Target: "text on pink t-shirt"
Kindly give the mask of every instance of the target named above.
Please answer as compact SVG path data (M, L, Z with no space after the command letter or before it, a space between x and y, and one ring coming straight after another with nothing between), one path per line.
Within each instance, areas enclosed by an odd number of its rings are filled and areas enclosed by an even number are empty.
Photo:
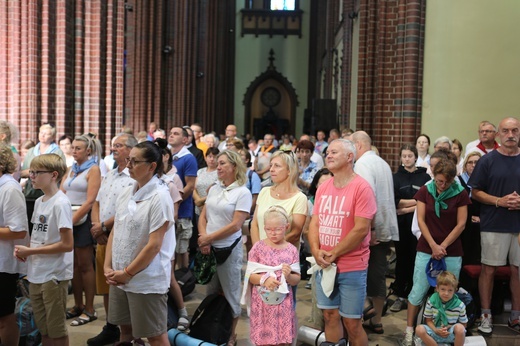
M318 216L319 224L319 234L320 248L327 251L332 250L351 230L355 224L355 217L360 217L369 219L373 219L377 209L374 192L368 183L361 176L357 176L345 187L340 189L335 187L333 183L334 179L330 179L323 183L318 189L313 210L313 214ZM365 270L368 266L369 254L370 231L360 244L354 250L339 257L336 261L338 272L345 272Z

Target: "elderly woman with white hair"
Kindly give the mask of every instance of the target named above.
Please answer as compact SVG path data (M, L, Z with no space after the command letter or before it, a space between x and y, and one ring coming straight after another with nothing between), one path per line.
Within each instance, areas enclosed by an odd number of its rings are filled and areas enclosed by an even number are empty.
M202 138L202 139L205 144L210 148L213 147L217 148L219 144L219 142L217 138L211 133L207 134Z
M41 154L54 153L58 155L66 162L66 159L58 144L55 143L56 131L54 127L49 124L45 124L40 127L38 137L39 143L28 151L24 159L22 167L21 176L23 178L29 178L29 170L30 164L33 158ZM30 179L27 181L23 191L26 201L28 219L31 220L32 214L34 210L34 206L36 199L37 199L44 194L41 190L33 188ZM29 232L32 232L32 224L29 220Z
M434 151L437 151L441 149L441 148L445 148L446 150L451 151L453 143L452 142L447 136L441 136L434 141Z

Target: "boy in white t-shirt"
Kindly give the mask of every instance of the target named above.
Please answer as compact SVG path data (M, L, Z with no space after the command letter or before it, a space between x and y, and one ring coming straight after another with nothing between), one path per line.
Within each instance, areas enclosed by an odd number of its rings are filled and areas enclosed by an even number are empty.
M69 280L72 279L73 267L73 251L72 214L70 201L59 188L57 183L63 176L67 168L63 159L55 154L44 154L34 158L31 162L29 174L33 187L43 191L44 195L36 200L31 222L33 223L30 247L16 245L14 254L19 260L24 261L28 260L27 278L30 283L29 290L36 324L42 336L42 344L61 346L69 344L67 328L65 324L66 316L66 304Z

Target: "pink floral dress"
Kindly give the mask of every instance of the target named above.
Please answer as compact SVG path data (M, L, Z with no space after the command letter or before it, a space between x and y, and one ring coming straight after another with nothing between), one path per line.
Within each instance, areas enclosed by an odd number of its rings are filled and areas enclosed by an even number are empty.
M289 287L289 293L281 303L277 305L269 305L263 302L256 286L252 288L250 319L250 335L252 342L256 345L291 343L296 335L295 314L293 304L293 291ZM262 240L254 245L249 253L249 261L259 263L270 266L277 266L281 264L292 264L300 261L298 251L294 245L288 243L286 247L282 249L276 249L271 247ZM282 274L281 270L275 272L279 281Z

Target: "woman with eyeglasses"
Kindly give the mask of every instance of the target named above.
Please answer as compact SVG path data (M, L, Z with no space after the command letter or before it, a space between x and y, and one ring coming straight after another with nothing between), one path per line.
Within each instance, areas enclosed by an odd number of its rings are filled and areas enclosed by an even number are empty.
M99 166L100 157L96 153L101 153L101 143L87 133L83 135L76 136L72 143L72 153L74 160L73 165L68 168L61 183L61 189L69 199L73 208L74 263L72 286L74 297L74 306L67 313L67 318L74 318L70 326L81 326L97 319L97 314L94 308L94 297L96 291L94 261L94 246L95 242L91 232L92 225L90 215L92 207L96 199L101 183L101 172ZM85 296L85 301L83 301L83 292Z
M209 189L205 204L200 214L199 221L199 236L198 243L201 253L206 254L213 252L217 261L216 271L207 287L207 295L222 291L233 312L233 321L231 333L227 346L236 345L236 326L241 313L240 299L241 293L241 271L243 258L242 233L241 227L249 215L252 199L251 194L245 185L246 181L246 168L239 154L230 150L225 150L217 155L217 170L218 182Z
M457 160L457 174L460 175L463 171L463 158L462 153L464 148L463 147L462 143L457 139L453 139L452 142L452 146L451 150L454 155L456 156Z
M231 138L226 141L226 149L228 150L232 150L236 152L238 152L243 149L244 149L244 145L242 141L238 139L234 138Z
M454 274L458 279L462 263L463 248L460 236L465 228L468 211L468 206L471 202L466 191L455 179L457 172L455 163L448 159L440 159L433 168L433 181L421 187L414 197L417 201L417 215L421 236L418 241L413 280L413 286L408 298L407 325L405 335L406 344L413 339L413 327L420 307L430 287L426 274L426 267L430 259L444 260L448 271Z
M286 240L300 249L300 239L307 213L307 197L299 189L297 183L299 175L299 169L296 155L292 152L277 151L272 156L270 160L270 174L273 186L263 188L259 194L253 220L251 226L251 236L253 244L267 237L264 228L264 213L273 205L279 205L285 209L290 216L290 226L286 234Z
M136 181L122 192L118 198L113 230L110 234L107 245L104 272L110 287L108 321L121 327L120 344L129 344L134 338L147 338L151 345L169 345L167 334L167 294L171 278L171 262L175 248L175 227L171 195L166 185L156 176L163 171L162 152L158 146L151 142L147 141L135 145L126 161L130 176Z
M463 162L463 171L459 178L466 183L465 187L473 204L468 206L468 217L465 232L461 235L464 253L463 262L463 266L467 264L481 264L480 220L480 203L472 198L471 187L467 183L472 174L477 163L482 156L481 152L474 151L467 154Z

